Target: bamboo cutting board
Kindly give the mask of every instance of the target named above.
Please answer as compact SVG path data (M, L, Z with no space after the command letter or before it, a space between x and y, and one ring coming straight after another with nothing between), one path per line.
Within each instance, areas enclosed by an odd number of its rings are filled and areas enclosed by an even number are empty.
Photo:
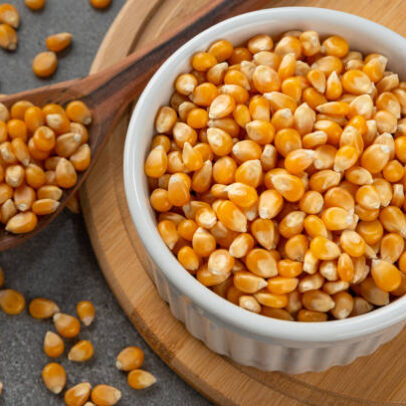
M378 406L406 404L406 330L371 356L364 357L345 367L335 367L323 373L308 373L297 375L264 372L237 364L212 352L187 332L183 325L172 316L168 307L158 294L142 265L144 260L141 256L137 256L135 249L140 243L133 227L125 198L122 171L123 147L129 115L128 111L112 135L81 192L82 205L89 234L100 265L111 288L130 320L152 348L173 370L205 396L220 405L270 405L275 406L318 405L344 406L361 405L374 405ZM103 69L122 58L139 46L158 36L169 28L174 26L208 0L128 0L104 39L92 67L93 72ZM340 0L280 0L269 2L269 7L294 6L315 6L340 10L359 15L380 23L406 36L406 2L401 0Z

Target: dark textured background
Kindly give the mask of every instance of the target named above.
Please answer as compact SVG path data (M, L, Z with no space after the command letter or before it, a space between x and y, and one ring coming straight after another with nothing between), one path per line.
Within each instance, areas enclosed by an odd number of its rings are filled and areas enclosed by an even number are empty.
M113 385L123 391L123 398L119 405L204 405L208 403L173 372L150 350L121 310L103 278L90 244L82 218L65 210L49 227L32 240L13 250L0 254L0 263L6 275L6 286L20 290L28 300L41 296L54 299L64 312L74 313L76 304L80 300L90 299L95 305L97 313L96 322L88 329L82 329L81 338L89 338L95 346L95 358L83 365L70 363L65 356L60 360L67 370L68 386L87 380L93 384L104 383ZM48 0L46 8L40 12L33 12L25 7L23 0L6 0L19 8L21 19L18 50L14 53L7 53L0 49L0 93L11 93L38 86L86 75L99 45L105 33L123 4L125 0L113 0L110 8L105 11L97 11L90 6L88 0ZM0 380L4 385L3 394L0 398L0 405L25 406L63 405L62 398L51 394L42 384L41 369L49 361L41 348L45 331L54 329L50 321L41 322L31 319L26 312L18 316L7 316L0 312ZM157 376L158 384L145 391L134 391L126 385L126 376L115 369L115 357L124 346L136 344L145 351L145 368ZM57 73L51 80L36 79L31 70L31 61L38 52L45 50L45 36L66 30L74 35L73 47L62 55Z

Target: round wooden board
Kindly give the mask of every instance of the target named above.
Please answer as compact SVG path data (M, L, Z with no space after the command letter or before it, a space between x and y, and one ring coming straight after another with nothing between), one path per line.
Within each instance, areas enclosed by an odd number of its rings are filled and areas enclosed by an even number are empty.
M115 130L81 192L82 205L89 234L100 265L111 288L131 321L148 343L165 362L184 379L206 397L220 405L258 405L287 406L303 404L314 405L400 405L406 402L406 351L404 344L406 337L406 330L371 356L362 358L345 367L335 367L323 373L307 373L293 376L281 373L269 373L236 364L212 352L187 332L183 325L172 316L166 303L161 299L143 266L142 248L132 224L125 198L122 171L123 147L129 115L128 111ZM93 72L103 69L122 58L139 46L175 25L207 0L194 1L180 0L128 0L103 41L92 67ZM401 0L340 0L280 0L269 2L269 7L292 6L317 6L350 12L380 23L406 36L406 4Z

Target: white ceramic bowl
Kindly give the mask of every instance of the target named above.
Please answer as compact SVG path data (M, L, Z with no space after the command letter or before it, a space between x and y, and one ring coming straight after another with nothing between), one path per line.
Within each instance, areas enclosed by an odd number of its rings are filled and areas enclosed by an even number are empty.
M173 81L179 73L188 71L191 54L203 50L216 39L225 38L237 45L257 33L267 33L274 36L289 30L315 30L322 35L337 34L347 38L352 50L381 53L389 57L389 68L403 76L406 63L406 41L403 37L376 23L345 13L317 8L288 7L262 10L238 16L222 22L206 30L188 42L170 57L155 74L143 92L133 113L127 134L124 157L124 175L127 200L134 224L147 252L149 259L149 271L162 298L168 302L174 316L183 322L190 333L202 341L215 352L228 356L239 363L267 370L278 370L290 373L324 370L334 365L342 365L352 362L355 358L372 353L377 347L395 336L405 324L406 314L406 296L389 305L361 316L344 320L318 323L304 323L276 320L251 313L228 302L207 289L182 268L158 234L154 215L150 207L148 190L143 165L154 131L153 123L158 107L167 104L173 91Z

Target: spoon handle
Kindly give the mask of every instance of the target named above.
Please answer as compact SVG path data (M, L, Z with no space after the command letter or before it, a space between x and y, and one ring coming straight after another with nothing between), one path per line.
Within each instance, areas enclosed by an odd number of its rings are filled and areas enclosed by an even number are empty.
M135 52L110 68L79 81L73 83L70 90L73 94L82 95L82 100L99 113L103 120L98 124L103 126L105 135L114 124L116 120L126 107L142 90L146 82L154 73L161 63L183 44L194 36L215 23L233 15L250 10L262 5L267 1L261 0L212 0L187 19L180 27L167 33L165 37L151 42L145 47Z

